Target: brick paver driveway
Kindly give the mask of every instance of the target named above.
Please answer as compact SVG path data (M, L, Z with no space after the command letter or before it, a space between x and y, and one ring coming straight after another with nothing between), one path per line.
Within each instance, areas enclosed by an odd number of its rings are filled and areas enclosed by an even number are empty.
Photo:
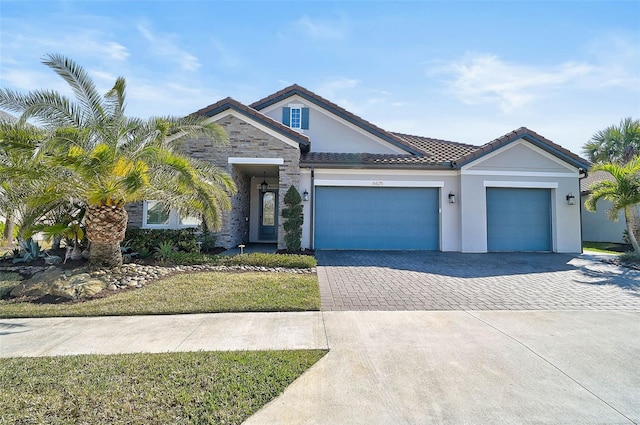
M640 272L602 262L588 255L513 253L469 254L412 251L398 252L354 251L318 251L316 255L319 264L318 270L323 310L588 310L640 310Z

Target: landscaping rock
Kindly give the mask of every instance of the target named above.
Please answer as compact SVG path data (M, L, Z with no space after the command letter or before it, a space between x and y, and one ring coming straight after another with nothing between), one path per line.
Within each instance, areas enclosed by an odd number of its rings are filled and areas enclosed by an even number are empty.
M53 268L36 274L30 279L22 283L12 290L11 297L41 297L49 295L71 299L83 298L95 295L106 288L107 282L100 279L92 278L88 273L80 271L74 274L67 275L67 272L57 268Z

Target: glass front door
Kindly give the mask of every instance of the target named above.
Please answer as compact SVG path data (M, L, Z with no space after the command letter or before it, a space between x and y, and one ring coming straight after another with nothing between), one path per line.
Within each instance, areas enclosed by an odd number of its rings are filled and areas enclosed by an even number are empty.
M260 193L260 212L259 237L261 241L277 241L278 207L278 190L268 190Z

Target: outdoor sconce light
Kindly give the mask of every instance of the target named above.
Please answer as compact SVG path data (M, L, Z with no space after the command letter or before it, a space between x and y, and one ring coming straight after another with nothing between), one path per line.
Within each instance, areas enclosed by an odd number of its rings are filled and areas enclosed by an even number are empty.
M305 189L303 193L303 201L309 201L309 192Z
M265 193L268 189L268 184L266 181L266 172L263 172L263 181L260 185L260 189L262 193Z
M456 197L454 193L452 192L451 191L448 195L449 203L456 203Z
M575 205L575 196L571 193L570 193L566 195L566 200L568 205Z

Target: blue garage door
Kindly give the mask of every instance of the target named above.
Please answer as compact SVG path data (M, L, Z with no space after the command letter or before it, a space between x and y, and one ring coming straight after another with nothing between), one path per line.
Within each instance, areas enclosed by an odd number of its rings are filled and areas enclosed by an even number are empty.
M439 250L439 189L435 188L324 187L317 187L315 199L315 249L389 250Z
M552 251L551 224L551 191L547 189L509 188L487 188L486 194L487 216L487 247L489 251Z

